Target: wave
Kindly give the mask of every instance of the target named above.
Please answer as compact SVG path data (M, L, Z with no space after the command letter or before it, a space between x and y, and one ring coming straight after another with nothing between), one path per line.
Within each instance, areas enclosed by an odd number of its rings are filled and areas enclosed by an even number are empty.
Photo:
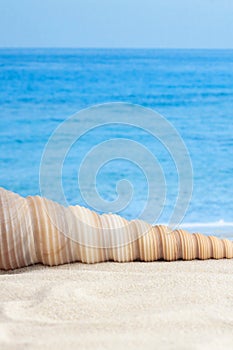
M233 222L225 222L224 220L220 219L219 221L213 222L200 222L188 223L184 222L179 226L192 227L200 227L198 226L205 227L232 227L233 229Z
M220 219L219 221L213 222L184 222L174 228L177 228L184 229L192 233L197 232L208 235L212 235L216 236L220 238L225 238L233 240L233 222L225 222L224 220Z
M218 220L220 221L212 222L207 222L203 223L199 222L195 223L181 223L180 227L187 230L191 232L199 232L208 235L212 235L217 236L220 238L225 238L233 240L233 222L226 222L223 220Z

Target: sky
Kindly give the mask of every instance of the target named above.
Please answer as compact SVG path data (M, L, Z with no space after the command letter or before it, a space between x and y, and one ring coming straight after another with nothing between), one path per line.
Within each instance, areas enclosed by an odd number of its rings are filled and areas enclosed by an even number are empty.
M233 48L233 0L228 0L0 0L0 47L77 47L148 48Z

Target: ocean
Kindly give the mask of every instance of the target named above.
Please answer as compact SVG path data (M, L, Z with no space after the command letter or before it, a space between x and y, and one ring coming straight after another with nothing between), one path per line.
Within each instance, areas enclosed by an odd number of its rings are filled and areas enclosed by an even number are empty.
M0 56L0 186L16 192L24 196L40 194L40 168L43 152L48 141L55 129L68 118L83 109L102 103L121 102L136 104L156 111L166 119L176 129L186 146L190 156L193 172L193 187L191 200L182 220L182 225L192 231L201 230L205 233L233 237L233 60L233 50L177 50L141 49L0 49ZM62 168L62 185L68 204L78 204L99 210L84 198L80 190L77 176L81 163L91 148L112 138L116 139L127 138L142 144L156 156L166 179L166 198L161 213L156 222L164 224L168 221L177 199L177 188L178 178L174 164L152 137L146 135L145 131L123 126L119 128L99 128L84 135L68 152ZM128 219L136 218L147 201L147 178L140 167L120 157L103 165L96 175L96 184L100 197L111 204L117 197L116 185L119 180L125 179L129 181L134 189L129 204L115 211ZM154 170L152 163L151 169L147 169L152 175ZM85 192L90 191L86 185Z

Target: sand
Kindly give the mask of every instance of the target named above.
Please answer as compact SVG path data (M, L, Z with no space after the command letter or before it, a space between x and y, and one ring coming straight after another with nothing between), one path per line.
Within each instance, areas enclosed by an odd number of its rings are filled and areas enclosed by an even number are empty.
M210 260L208 261L191 261L140 263L105 263L92 265L74 264L51 268L38 265L13 272L0 272L0 349L143 349L233 349L233 260Z

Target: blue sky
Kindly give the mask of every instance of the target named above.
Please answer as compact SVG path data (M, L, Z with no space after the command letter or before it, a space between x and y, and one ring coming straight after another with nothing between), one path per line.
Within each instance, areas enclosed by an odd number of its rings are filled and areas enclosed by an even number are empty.
M133 47L178 48L233 48L233 0L228 0L0 0L0 47Z

